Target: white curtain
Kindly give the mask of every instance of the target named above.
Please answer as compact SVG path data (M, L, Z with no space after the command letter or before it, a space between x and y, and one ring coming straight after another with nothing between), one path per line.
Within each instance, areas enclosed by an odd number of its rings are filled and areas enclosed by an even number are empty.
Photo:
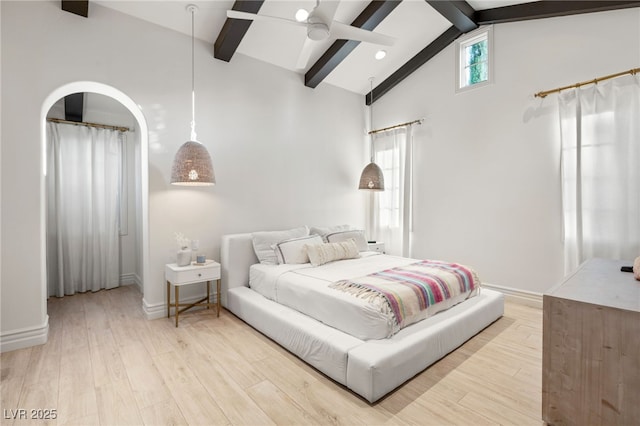
M119 283L119 198L122 164L122 148L121 132L84 126L48 122L47 129L47 273L49 296L62 296L76 293L117 287Z
M380 166L383 171L385 184L385 191L372 193L372 213L371 222L372 236L375 240L384 242L386 253L411 257L412 193L412 129L410 125L393 130L376 134L373 142L374 162Z
M583 261L596 257L613 259L632 260L640 254L640 76L629 75L579 89L575 89L559 94L559 104L562 146L562 184L564 225L565 273L571 273Z

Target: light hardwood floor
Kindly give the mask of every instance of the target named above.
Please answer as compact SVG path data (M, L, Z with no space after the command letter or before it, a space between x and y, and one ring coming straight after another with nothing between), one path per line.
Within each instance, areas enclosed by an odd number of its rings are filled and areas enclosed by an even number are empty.
M50 331L48 344L1 354L1 425L43 424L114 425L230 424L245 425L281 424L404 425L474 425L493 424L516 425L541 425L541 370L542 310L507 302L504 316L465 344L378 402L372 405L312 368L225 310L218 319L214 313L202 310L183 314L178 329L170 319L145 320L141 307L141 295L133 285L112 290L49 300ZM25 409L29 418L32 409L56 409L57 420L11 420L16 409Z

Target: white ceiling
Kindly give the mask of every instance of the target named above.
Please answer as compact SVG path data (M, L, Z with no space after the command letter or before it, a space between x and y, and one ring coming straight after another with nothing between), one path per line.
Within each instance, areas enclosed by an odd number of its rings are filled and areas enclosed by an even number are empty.
M378 27L374 31L397 38L393 47L383 47L361 42L355 49L323 82L361 94L369 92L369 78L374 77L376 86L452 25L424 0L403 0ZM191 35L191 14L185 9L188 4L199 6L195 16L195 36L213 45L226 19L226 11L232 8L234 0L175 0L171 1L143 0L130 1L112 0L90 0L95 3L185 34ZM304 74L308 69L334 41L330 39L317 43L306 70L296 70L296 61L305 37L305 28L286 25L278 25L268 22L254 22L238 47L237 52L286 69ZM258 13L292 20L296 11L301 8L309 10L315 6L315 0L266 0ZM334 19L349 24L367 7L369 0L341 0ZM533 0L467 0L475 10L479 10L522 3ZM381 60L376 60L373 55L381 48L387 51L387 56Z

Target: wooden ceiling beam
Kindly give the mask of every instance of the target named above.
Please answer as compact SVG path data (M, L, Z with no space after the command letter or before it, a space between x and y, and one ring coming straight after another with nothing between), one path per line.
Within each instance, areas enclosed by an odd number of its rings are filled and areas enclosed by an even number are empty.
M84 93L73 93L75 94L68 95L64 97L65 121L83 122L84 98Z
M539 1L508 6L476 11L474 18L479 25L513 22L536 19L556 17L621 9L627 8L640 7L640 1L620 1L616 0L594 1L544 1Z
M462 32L465 33L478 28L478 24L474 20L475 9L465 1L456 1L426 0L426 2Z
M366 95L365 100L366 105L371 105L372 95L375 103L381 97L406 78L459 37L462 33L458 28L452 26L396 71Z
M84 17L88 17L89 1L87 0L61 0L61 6L62 10Z
M227 18L214 44L214 57L224 61L229 62L233 56L246 33L251 25L252 21L240 19ZM233 10L251 13L257 13L265 0L236 0L231 10Z
M336 40L329 48L307 72L305 75L305 86L314 88L328 76L357 46L361 42L350 40ZM363 11L351 24L352 26L371 31L378 25L400 4L400 0L385 0L383 1L372 1Z

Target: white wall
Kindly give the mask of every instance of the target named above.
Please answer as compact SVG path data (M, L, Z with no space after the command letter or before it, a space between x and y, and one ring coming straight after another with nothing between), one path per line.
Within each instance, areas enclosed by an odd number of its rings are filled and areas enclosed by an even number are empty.
M2 253L3 251L2 246L4 245L0 243L0 301L2 298L2 293L3 293L1 284L2 280L2 269L3 257ZM2 9L0 6L0 58L4 57L3 56L2 39ZM0 164L2 164L2 139L0 133ZM0 201L2 198L2 173L0 173ZM0 101L0 128L2 121L2 104ZM4 241L2 235L2 226L0 226L0 242ZM2 224L2 207L0 204L0 224ZM2 93L2 80L0 77L0 93ZM2 320L0 314L0 330L2 330L1 325ZM0 65L0 75L1 73L1 63Z
M136 143L139 143L139 139L136 133L135 124L130 127L131 131L126 133L127 142L125 147L126 157L126 166L127 204L126 215L127 224L126 231L120 235L120 272L122 284L136 284L141 285L142 270L139 259L142 254L137 226L138 222L138 216L141 215L140 206L140 198L135 196L139 193L135 178L136 170L136 164L141 164L135 162Z
M376 128L425 117L425 124L415 127L415 257L451 259L475 266L482 279L492 284L541 293L562 279L564 269L561 234L560 148L556 94L543 100L533 97L533 93L637 67L640 62L640 8L618 11L494 25L495 65L495 84L455 95L454 45L447 48L375 103Z
M303 224L364 223L363 195L354 190L365 155L361 142L365 131L361 97L324 84L314 90L304 87L300 76L236 54L230 64L212 59L212 46L196 42L197 134L212 155L218 185L212 188L187 189L169 185L171 162L178 147L189 138L190 106L190 38L92 3L89 20L61 11L58 2L0 2L2 23L2 272L1 331L3 339L18 332L24 334L44 328L47 322L43 271L31 266L41 264L41 156L40 113L44 99L57 88L72 81L95 81L115 87L133 99L144 113L149 129L149 276L145 276L145 304L150 311L164 307L164 264L175 259L176 246L173 234L178 231L198 240L209 257L218 258L220 236L225 233L281 228Z

